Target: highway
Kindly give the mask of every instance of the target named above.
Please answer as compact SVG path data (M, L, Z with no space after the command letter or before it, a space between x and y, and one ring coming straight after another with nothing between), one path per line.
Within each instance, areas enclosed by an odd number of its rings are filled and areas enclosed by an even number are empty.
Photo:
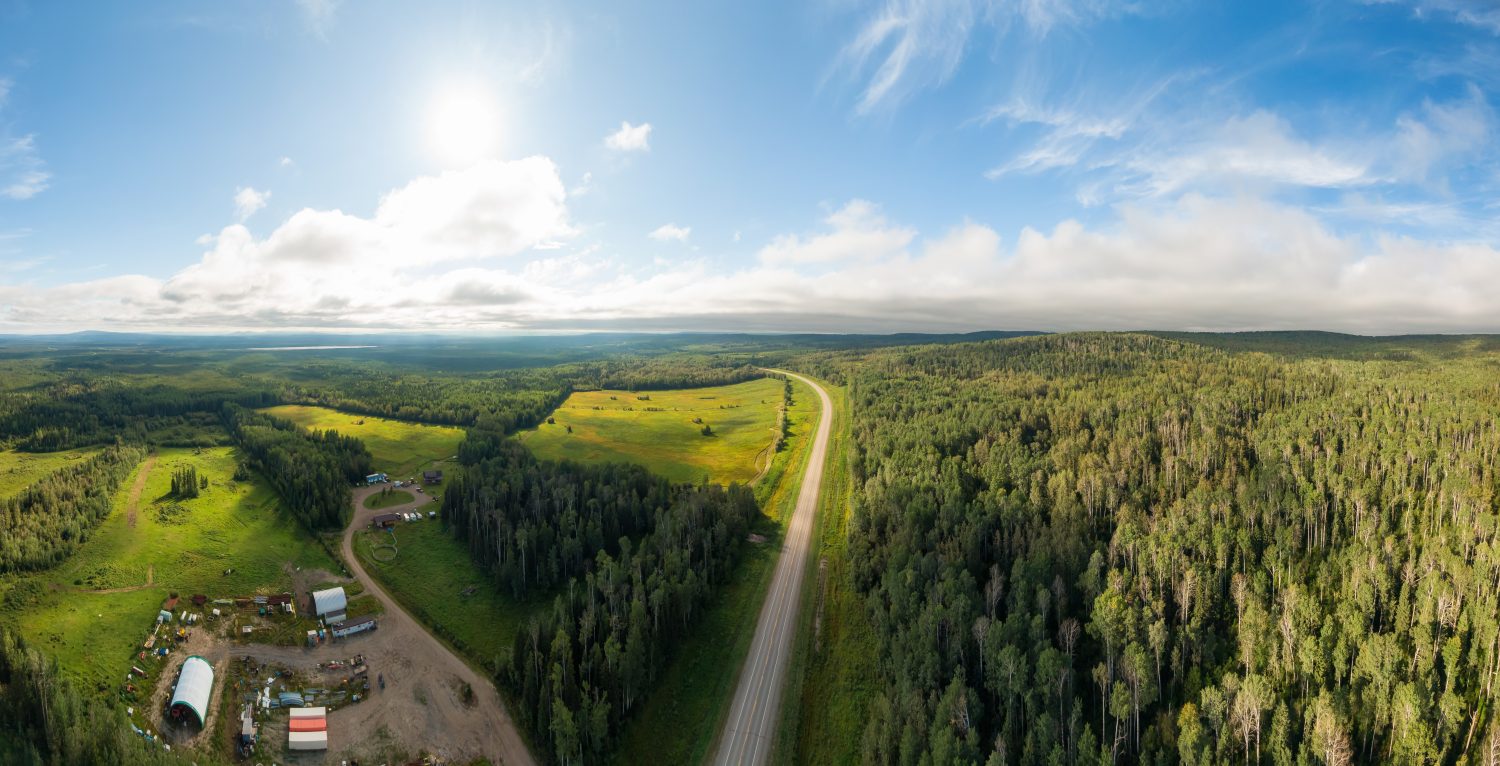
M812 529L819 499L833 415L832 403L826 391L807 377L777 370L813 388L821 399L821 414L795 508L783 542L783 549L775 569L771 586L761 610L750 650L740 673L729 716L719 737L714 763L723 766L750 766L767 763L775 742L775 729L779 722L779 708L785 683L786 667L795 633Z

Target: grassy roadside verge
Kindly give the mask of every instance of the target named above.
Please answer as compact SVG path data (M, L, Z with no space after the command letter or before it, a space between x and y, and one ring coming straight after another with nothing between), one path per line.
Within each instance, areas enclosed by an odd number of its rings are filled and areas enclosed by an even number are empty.
M625 728L614 756L614 763L699 763L706 759L729 708L740 669L754 635L755 626L777 559L785 524L794 510L819 417L818 394L804 384L794 381L793 405L789 412L790 437L787 448L778 454L764 479L755 488L766 516L755 531L767 537L767 542L750 546L734 577L692 632L658 682L638 715Z
M866 708L877 687L876 649L873 635L863 618L861 604L849 581L847 535L851 517L850 425L847 389L826 385L837 417L830 441L819 512L814 529L816 556L811 557L794 642L772 763L837 764L857 762Z

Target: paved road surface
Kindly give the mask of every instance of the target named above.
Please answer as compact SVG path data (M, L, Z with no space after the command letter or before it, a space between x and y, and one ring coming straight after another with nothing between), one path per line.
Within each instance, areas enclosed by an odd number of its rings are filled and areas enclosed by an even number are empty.
M784 542L782 554L777 563L770 590L762 607L751 647L740 675L729 717L720 736L714 763L723 766L755 766L767 762L773 745L788 660L795 631L812 527L819 497L832 419L832 402L823 388L803 376L785 373L814 388L820 398L822 412L795 509Z
M456 678L469 684L475 691L475 706L444 717L445 728L456 728L460 731L446 733L445 738L450 737L479 750L495 764L530 766L535 763L490 679L480 675L433 636L381 587L378 581L367 574L352 549L355 530L366 528L373 515L406 510L416 510L424 513L437 507L421 494L414 504L376 510L363 508L363 499L381 488L374 487L353 491L354 516L343 536L341 546L344 559L354 576L363 583L366 591L381 601L385 608L377 633L385 636L398 635L405 637L408 653L419 655L418 673L431 679ZM438 721L423 722L420 716L410 716L416 719L418 738L423 723L438 724ZM426 742L430 746L445 744L437 742Z

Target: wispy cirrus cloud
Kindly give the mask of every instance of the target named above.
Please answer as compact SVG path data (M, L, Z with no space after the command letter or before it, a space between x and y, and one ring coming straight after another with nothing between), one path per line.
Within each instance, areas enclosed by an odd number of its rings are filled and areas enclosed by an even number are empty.
M0 78L0 197L16 200L26 200L48 189L51 177L41 156L34 134L16 135L8 131L4 118L8 99L14 83L10 78Z
M1055 27L1086 24L1104 17L1137 12L1140 5L1116 0L881 0L864 4L855 33L839 52L836 67L859 86L856 111L864 115L883 107L899 104L919 89L941 85L953 76L981 33L998 36L1018 23L1033 36L1045 36Z

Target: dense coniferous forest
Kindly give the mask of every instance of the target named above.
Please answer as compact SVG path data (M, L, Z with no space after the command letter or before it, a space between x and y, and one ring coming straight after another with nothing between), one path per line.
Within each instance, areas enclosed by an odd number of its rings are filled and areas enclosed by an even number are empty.
M621 537L635 537L648 530L660 512L672 503L677 494L668 482L637 466L625 464L588 465L537 460L520 442L472 431L459 453L470 465L444 489L442 523L467 544L475 560L489 569L500 589L518 598L536 590L547 591L582 573L600 550L615 550Z
M1497 503L1500 389L1492 367L1293 361L1256 354L1233 354L1140 335L1071 335L943 348L917 348L817 360L813 367L850 385L855 506L849 556L853 580L878 639L883 687L868 709L860 756L867 763L1490 763L1500 747L1494 680L1500 658L1500 507Z
M591 570L570 581L557 598L551 614L519 633L508 665L500 677L515 701L515 713L530 729L535 744L559 763L603 763L626 717L639 705L702 611L733 571L751 523L760 512L749 488L711 486L678 488L673 504L656 512L652 530L635 545L621 539L618 557L600 551Z
M80 544L88 538L93 529L110 514L112 493L143 456L142 449L126 446L108 447L94 457L63 469L42 479L15 496L0 502L0 572L49 567L61 562Z
M12 766L162 766L183 763L131 731L123 712L92 696L83 694L61 675L57 667L4 628L0 626L0 762Z
M304 431L289 421L226 404L223 413L224 426L247 456L250 463L276 490L288 511L314 529L343 528L351 508L351 485L364 479L372 469L372 457L359 439L330 430L321 432Z

